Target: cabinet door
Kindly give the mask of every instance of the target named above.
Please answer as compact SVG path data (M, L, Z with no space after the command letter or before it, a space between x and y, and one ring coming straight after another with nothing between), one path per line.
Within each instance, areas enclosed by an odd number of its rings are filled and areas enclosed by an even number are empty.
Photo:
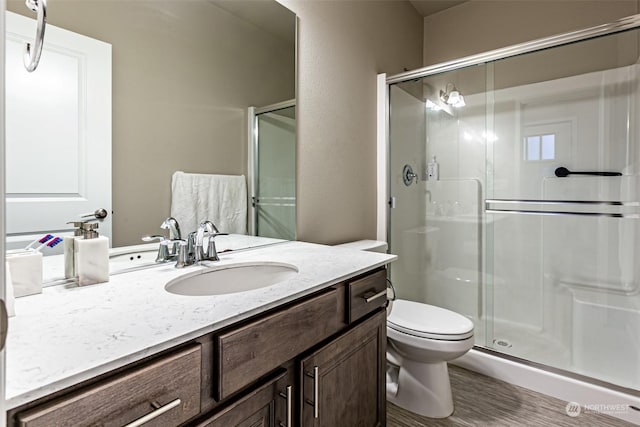
M208 417L196 426L200 427L291 427L293 396L293 389L286 372L282 372L262 385L248 392L223 409Z
M386 312L382 310L305 359L301 362L303 395L302 425L306 427L371 427L384 425L386 416L385 373L386 341Z

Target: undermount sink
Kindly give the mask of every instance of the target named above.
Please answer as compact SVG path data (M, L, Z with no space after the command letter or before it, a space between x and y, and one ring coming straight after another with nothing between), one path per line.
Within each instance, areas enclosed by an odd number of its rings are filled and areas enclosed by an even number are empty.
M293 265L277 263L246 263L217 267L212 269L202 270L173 280L165 285L165 290L171 293L187 296L207 296L228 294L253 290L271 286L293 277L298 273L298 269Z

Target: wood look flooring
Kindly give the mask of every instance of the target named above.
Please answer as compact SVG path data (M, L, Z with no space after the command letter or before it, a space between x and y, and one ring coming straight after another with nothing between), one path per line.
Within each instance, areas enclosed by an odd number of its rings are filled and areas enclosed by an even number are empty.
M565 413L566 402L473 372L450 364L449 369L455 407L453 415L445 419L433 419L419 416L387 402L387 426L392 427L457 426L550 426L611 427L634 426L632 424L607 415L591 413L582 413L573 419Z

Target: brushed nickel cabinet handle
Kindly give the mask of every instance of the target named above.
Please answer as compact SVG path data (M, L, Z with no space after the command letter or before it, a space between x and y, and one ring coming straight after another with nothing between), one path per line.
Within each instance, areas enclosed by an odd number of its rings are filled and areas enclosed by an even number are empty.
M313 406L314 410L314 418L319 418L319 380L318 382L319 376L319 368L316 366L313 367L313 373L305 371L305 375L313 379L314 383L313 400L305 399L305 403L309 404L309 405Z
M286 394L281 392L280 396L286 399L286 426L279 422L280 427L293 427L292 420L292 386L286 386Z
M387 292L387 290L385 289L373 295L367 296L366 295L362 297L365 299L366 303L369 303L383 296L386 296Z
M181 404L181 399L179 398L163 406L161 406L148 414L136 420L131 423L126 425L125 427L138 427L152 420L174 408Z
M314 382L314 418L319 418L319 368L316 366L314 366L313 374Z

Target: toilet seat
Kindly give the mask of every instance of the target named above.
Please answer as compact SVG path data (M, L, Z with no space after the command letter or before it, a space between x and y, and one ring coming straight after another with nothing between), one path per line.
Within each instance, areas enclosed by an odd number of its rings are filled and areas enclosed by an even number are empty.
M418 337L439 340L455 341L468 339L473 336L473 322L464 316L449 310L427 304L397 299L393 303L391 313L387 320L387 326L397 331Z

